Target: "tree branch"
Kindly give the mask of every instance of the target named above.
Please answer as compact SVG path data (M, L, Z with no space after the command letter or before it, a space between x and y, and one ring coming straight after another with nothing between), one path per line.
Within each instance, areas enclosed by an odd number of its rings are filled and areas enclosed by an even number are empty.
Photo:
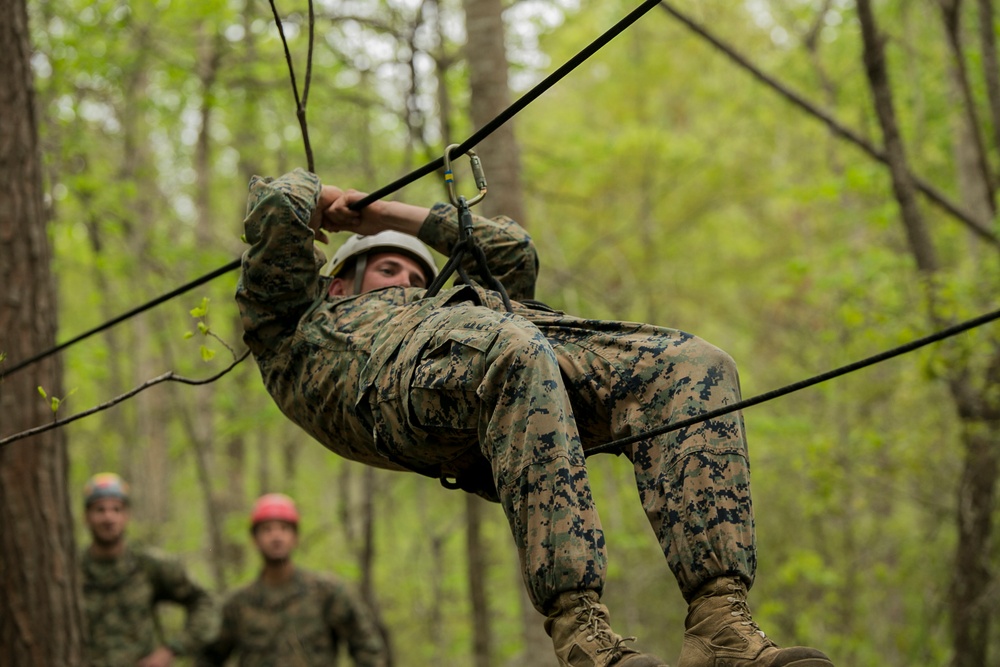
M691 19L674 8L668 2L664 1L659 5L695 33L704 38L738 65L801 109L825 123L832 132L854 144L875 159L888 165L889 159L886 153L815 105L802 96L786 87L774 78L766 74L747 59ZM974 216L961 208L933 186L917 176L909 173L914 186L932 201L953 217L963 223L974 233L994 246L1000 247L1000 238Z
M0 439L0 448L22 439L64 426L70 423L108 409L120 403L133 397L148 388L166 381L171 381L191 385L204 385L215 381L224 376L249 356L251 350L247 349L227 367L215 375L205 379L198 380L177 375L171 371L151 379L127 392L106 402L85 411L64 419L54 421L48 424L10 435Z
M309 0L309 36L307 70L303 96L300 98L292 59L281 19L276 8L274 0L269 0L276 25L282 42L289 71L291 84L296 104L296 113L301 129L307 161L308 171L315 173L315 167L313 154L309 138L305 106L311 75L314 27L313 1Z

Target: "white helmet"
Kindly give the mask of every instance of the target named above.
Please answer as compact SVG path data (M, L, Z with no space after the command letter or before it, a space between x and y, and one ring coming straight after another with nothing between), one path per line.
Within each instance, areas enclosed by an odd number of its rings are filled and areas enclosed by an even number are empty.
M351 259L356 259L355 292L360 291L360 284L363 277L365 261L368 254L374 252L398 252L413 258L423 269L427 283L431 283L439 273L433 257L427 246L415 237L401 232L387 230L368 236L356 234L349 238L336 252L332 258L320 270L321 276L336 277Z

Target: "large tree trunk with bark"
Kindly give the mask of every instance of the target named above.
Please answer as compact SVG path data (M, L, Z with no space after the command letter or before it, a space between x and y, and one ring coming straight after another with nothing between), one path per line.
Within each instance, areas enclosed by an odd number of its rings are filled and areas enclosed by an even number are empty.
M471 119L476 128L481 128L509 106L511 97L508 79L508 63L505 45L505 29L502 16L503 4L500 0L464 0L467 39L465 52L470 77ZM526 226L526 216L522 183L520 153L512 120L502 126L474 149L482 159L488 186L488 195L479 206L478 213L490 216L504 214ZM543 628L543 618L522 595L522 611L524 652L513 659L513 663L523 667L540 667L553 664L552 645ZM476 579L485 580L485 572L476 573L470 568L470 590L476 627L477 665L485 664L477 654L491 645L488 610L476 608L485 596L476 590ZM476 503L478 497L467 504L467 528L473 536L479 523L487 518ZM470 564L475 563L474 554L483 547L471 538L468 545ZM459 190L463 193L474 193L471 189Z
M71 514L67 489L67 453L62 430L54 430L0 448L0 596L0 664L27 667L71 667L82 664L81 620ZM36 119L27 13L25 0L0 0L0 51L6 55L0 73L0 194L5 204L0 209L0 282L4 295L0 307L0 354L14 362L55 344L56 306L42 193L42 173ZM50 396L62 397L61 368L57 358L51 357L0 381L0 435L23 431L53 418L48 402L41 400L36 388L41 385Z
M505 47L501 0L464 0L467 33L466 54L470 80L471 116L474 126L479 129L509 106L508 64ZM505 214L525 225L525 213L521 180L520 154L514 131L513 121L509 121L489 136L475 149L482 158L489 187L488 195L480 205L481 212L489 215Z

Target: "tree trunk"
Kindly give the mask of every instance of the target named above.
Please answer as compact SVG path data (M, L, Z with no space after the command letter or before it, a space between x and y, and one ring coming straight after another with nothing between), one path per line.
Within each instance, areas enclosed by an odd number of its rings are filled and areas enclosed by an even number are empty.
M472 124L477 128L482 127L510 105L507 58L504 39L505 31L502 15L503 3L499 0L463 0L467 37L465 54L469 70ZM521 176L520 152L511 120L474 148L482 160L488 187L488 195L478 207L478 213L489 216L505 214L526 226L526 217ZM486 564L482 563L476 572L474 564L477 553L482 553L478 524L482 519L482 507L476 505L477 498L471 498L467 504L468 551L470 560L469 583L476 629L474 644L478 661L480 652L493 645L485 592L476 591L486 578ZM524 604L523 613L525 651L515 661L524 667L551 664L551 644L543 629L540 616L530 604ZM474 193L471 189L460 189L460 193Z
M471 98L471 120L478 130L510 105L510 97L501 0L464 0L467 38L466 55L469 71ZM488 185L488 195L479 206L480 212L489 215L505 214L524 225L526 220L521 182L520 152L516 139L512 120L503 125L474 149L482 159Z
M67 455L63 431L56 429L0 449L0 611L0 664L18 667L76 666L82 664L81 618L71 512L67 492ZM6 295L0 307L0 354L16 361L55 344L57 313L42 193L42 175L32 74L29 60L31 52L25 0L0 0L0 12L5 18L0 29L0 51L6 55L0 74L0 190L5 205L0 208L0 281ZM0 381L0 434L19 432L53 418L52 412L35 389L42 385L50 396L61 397L61 365L56 357L51 357Z
M473 623L473 667L493 667L492 651L492 638L490 628L490 614L485 581L487 566L485 551L481 534L483 501L475 495L466 493L466 539L468 576Z
M980 667L988 663L989 630L994 613L991 592L994 580L990 559L992 547L993 513L996 502L997 476L1000 471L1000 449L995 445L1000 438L1000 406L995 395L1000 352L994 344L982 366L983 358L958 355L948 364L947 379L954 405L961 424L964 453L963 470L957 494L958 542L954 561L950 606L950 624L954 667ZM896 121L882 41L876 26L870 0L857 0L864 45L864 60L880 124L882 128L894 189L913 256L926 281L931 320L940 325L943 319L935 306L934 279L940 273L933 245L917 203ZM965 112L966 123L972 123L973 115Z

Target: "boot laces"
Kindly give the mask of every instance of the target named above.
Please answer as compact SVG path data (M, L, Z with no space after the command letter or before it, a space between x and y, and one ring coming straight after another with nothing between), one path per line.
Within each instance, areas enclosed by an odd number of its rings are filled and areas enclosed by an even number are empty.
M626 653L636 652L624 643L628 641L636 641L635 637L622 637L612 631L606 620L603 611L589 596L582 595L575 599L579 604L577 617L581 624L588 629L587 641L596 641L607 645L597 649L596 654L609 653L611 658L617 658Z
M739 624L747 627L747 631L758 633L762 639L767 639L766 634L761 630L752 617L745 596L745 591L741 586L731 583L727 587L736 594L726 598L731 605L733 610L730 614L734 617L743 617Z

